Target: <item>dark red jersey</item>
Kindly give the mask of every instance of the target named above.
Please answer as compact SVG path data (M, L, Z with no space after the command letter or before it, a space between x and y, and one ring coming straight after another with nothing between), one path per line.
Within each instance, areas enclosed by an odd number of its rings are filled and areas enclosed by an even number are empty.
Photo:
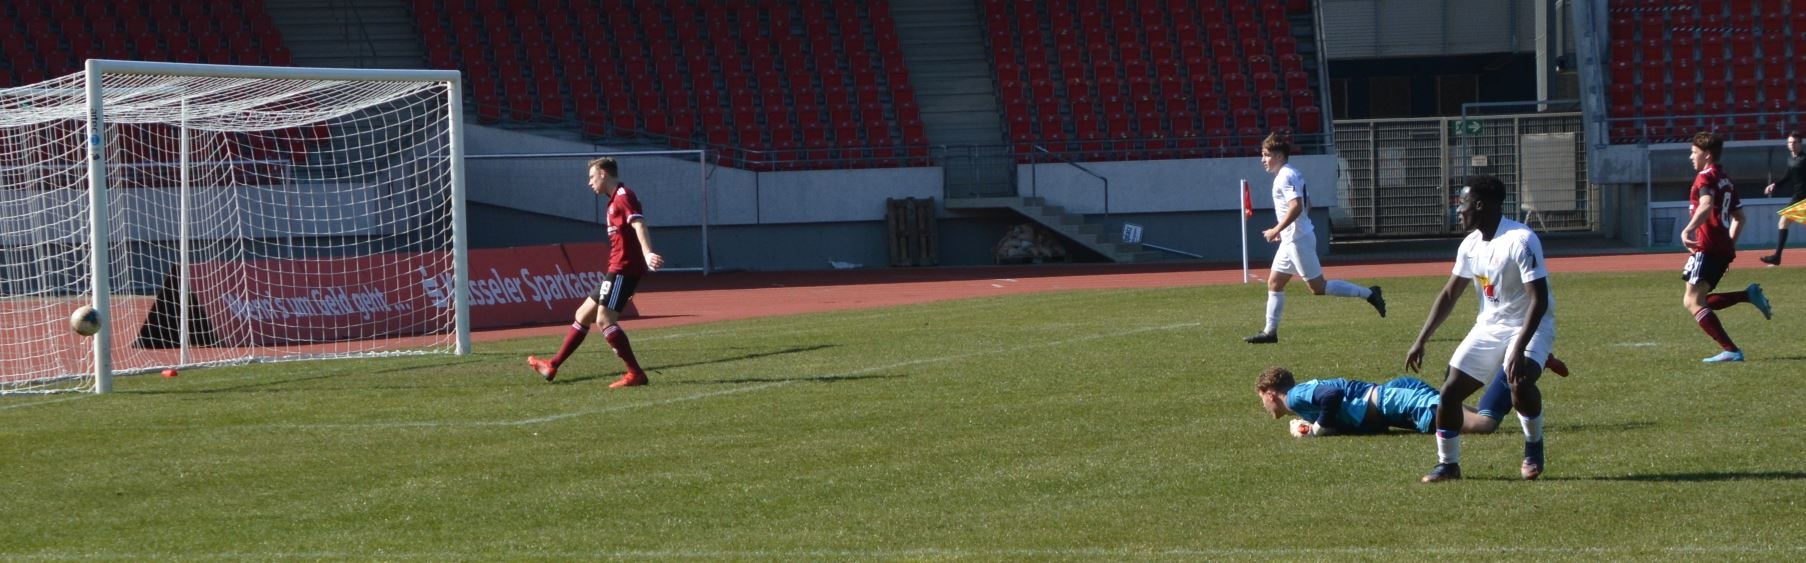
M642 217L642 209L636 195L624 184L620 184L614 189L609 202L606 218L607 232L610 245L608 272L636 276L646 274L648 268L639 238L629 227L630 222Z
M1741 208L1741 201L1730 180L1720 169L1716 163L1698 173L1689 193L1688 217L1696 213L1700 197L1710 196L1712 208L1703 222L1697 227L1695 238L1699 244L1698 250L1714 257L1735 257L1735 244L1730 235L1729 226L1732 212Z

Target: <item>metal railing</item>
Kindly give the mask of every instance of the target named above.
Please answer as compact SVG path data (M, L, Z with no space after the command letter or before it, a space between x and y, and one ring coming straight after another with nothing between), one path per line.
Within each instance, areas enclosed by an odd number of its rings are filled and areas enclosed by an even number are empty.
M1346 220L1331 223L1341 238L1370 238L1459 235L1461 229L1453 211L1460 186L1474 173L1496 176L1508 187L1507 208L1515 210L1514 216L1544 231L1579 231L1596 229L1599 214L1586 172L1586 150L1579 113L1376 120L1349 120L1338 122L1336 135L1344 185L1331 217L1346 216Z
M1604 118L1606 140L1596 145L1618 144L1622 145L1631 144L1642 146L1661 143L1688 142L1695 133L1706 131L1715 131L1725 134L1730 141L1779 140L1806 125L1806 111L1768 111L1664 116L1613 117Z
M1033 145L1032 149L1038 154L1045 154L1057 159L1061 162L1078 170L1085 174L1102 182L1103 196L1103 216L1108 219L1110 212L1110 184L1109 179L1061 154L1055 153L1040 145ZM1031 167L1031 195L1038 195L1038 167Z

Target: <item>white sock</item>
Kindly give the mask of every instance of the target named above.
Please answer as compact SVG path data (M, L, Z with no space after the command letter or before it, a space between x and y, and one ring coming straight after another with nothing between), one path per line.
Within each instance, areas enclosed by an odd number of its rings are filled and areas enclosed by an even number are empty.
M1368 298L1372 294L1369 288L1361 286L1342 280L1329 280L1326 285L1326 293L1333 296L1344 297L1354 297L1364 299Z
M1533 418L1526 417L1520 413L1518 414L1525 436L1525 442L1541 442L1543 439L1543 416L1541 413Z
M1437 451L1439 463L1448 463L1452 464L1459 463L1460 447L1460 435L1452 433L1445 437L1443 432L1439 430L1436 434Z
M1285 299L1285 292L1279 292L1269 291L1266 306L1265 327L1262 333L1272 333L1276 332L1283 311Z

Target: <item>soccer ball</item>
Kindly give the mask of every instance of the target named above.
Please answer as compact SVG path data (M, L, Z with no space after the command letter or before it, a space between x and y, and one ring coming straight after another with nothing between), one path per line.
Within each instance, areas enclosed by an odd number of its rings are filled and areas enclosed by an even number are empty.
M97 311L91 306L84 305L75 310L70 318L70 327L72 331L84 337L96 334L101 329L101 319Z

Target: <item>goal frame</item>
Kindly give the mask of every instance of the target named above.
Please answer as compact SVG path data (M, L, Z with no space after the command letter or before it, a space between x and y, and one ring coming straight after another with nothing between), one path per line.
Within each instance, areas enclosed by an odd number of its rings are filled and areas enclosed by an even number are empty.
M447 82L449 173L451 195L454 290L455 355L468 355L471 349L469 295L467 211L465 202L462 89L461 73L455 70L363 69L253 66L88 59L85 66L88 117L86 121L90 234L91 304L105 324L111 324L110 230L99 227L109 223L104 100L101 77L108 73L226 78L372 81ZM102 330L93 337L95 393L108 393L112 388L111 330Z

